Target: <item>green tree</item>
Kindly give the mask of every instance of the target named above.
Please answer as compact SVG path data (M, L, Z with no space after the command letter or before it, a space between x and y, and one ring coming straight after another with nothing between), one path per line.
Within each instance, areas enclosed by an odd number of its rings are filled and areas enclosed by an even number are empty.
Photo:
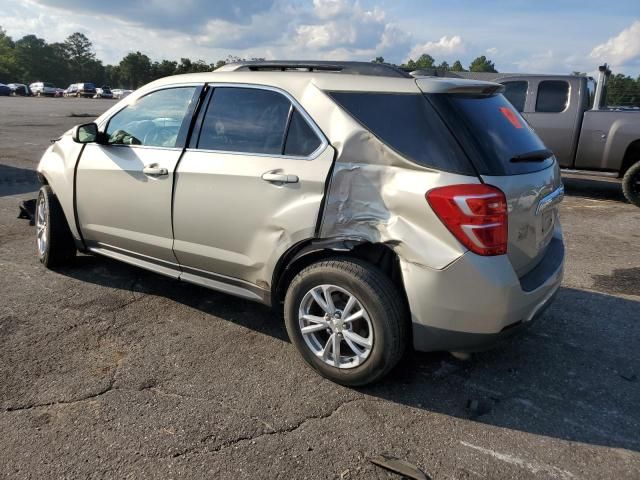
M123 86L133 89L136 89L148 82L151 70L151 61L148 56L138 51L134 53L130 53L123 58L119 64L120 80Z
M117 65L106 65L104 69L105 71L105 84L110 86L114 88L121 86L121 82L120 67Z
M47 45L45 40L34 35L27 35L15 42L15 57L20 69L22 83L30 83L36 81L49 81L50 70L54 67L53 62L51 47Z
M69 75L77 81L92 81L100 84L104 79L104 69L101 62L97 60L93 48L92 42L83 34L79 32L76 32L66 38L64 45L66 52L67 61L69 66Z
M636 81L631 77L620 74L615 74L610 76L606 84L606 105L614 107L617 106L635 107L640 106L640 76Z
M161 78L172 75L176 72L177 62L173 61L163 60L160 62L153 62L151 69L151 78L156 79Z
M384 64L385 62L384 57L380 56L377 56L376 58L372 60L372 63Z
M15 53L15 44L11 38L6 34L5 30L0 27L0 82L5 83L10 83L16 81L20 76L20 70Z
M407 67L413 69L424 69L433 68L435 61L433 57L427 54L423 54L414 62L411 58L407 63Z
M461 60L456 60L453 64L450 70L454 72L462 72L466 71L462 65L460 61Z
M497 73L494 63L489 60L484 56L480 56L472 61L469 67L469 71L474 72L492 72Z
M447 71L451 69L451 68L448 63L449 62L443 61L437 66L437 68L438 70Z

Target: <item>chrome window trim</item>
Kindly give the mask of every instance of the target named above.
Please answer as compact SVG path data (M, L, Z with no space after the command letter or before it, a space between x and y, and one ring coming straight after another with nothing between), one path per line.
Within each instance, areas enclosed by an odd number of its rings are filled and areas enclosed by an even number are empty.
M113 143L115 144L110 144L106 145L110 147L123 148L123 147L137 149L150 149L157 150L178 151L182 151L184 147L166 147L146 145L126 144L117 144ZM101 145L101 146L105 146L105 145Z
M295 107L305 120L315 134L321 141L317 149L312 152L307 156L299 156L279 154L272 154L236 151L193 148L186 148L186 152L197 152L240 155L301 160L313 160L319 156L327 147L329 143L325 135L312 118L294 97L284 90L276 87L266 85L243 83L221 82L208 82L207 84L211 89L220 88L242 88L272 91L283 95ZM209 101L213 98L213 94Z

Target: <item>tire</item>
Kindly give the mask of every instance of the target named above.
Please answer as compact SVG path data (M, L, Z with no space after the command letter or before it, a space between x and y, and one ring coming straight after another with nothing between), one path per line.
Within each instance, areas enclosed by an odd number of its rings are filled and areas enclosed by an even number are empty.
M640 161L638 161L627 170L622 180L622 187L624 195L629 202L639 207L640 207Z
M64 213L56 197L48 185L43 185L39 192L35 210L36 236L36 249L40 262L47 268L59 267L69 263L76 256L76 247Z
M358 259L336 257L310 265L297 274L290 284L286 294L284 311L286 328L290 339L306 362L324 377L346 386L361 386L375 382L388 373L402 358L408 340L406 310L400 294L389 278L374 266ZM328 294L335 306L334 311L325 303L326 310L316 301L312 290L325 301ZM335 344L332 339L338 337L338 368L333 353ZM356 316L354 312L363 313L358 319L342 323L348 317ZM311 333L302 334L302 327L318 330ZM349 309L347 299L354 297L354 306ZM327 310L337 312L333 317L325 315ZM304 313L314 321L308 322L300 315ZM345 317L341 318L342 309L346 310ZM330 286L326 292L321 289Z

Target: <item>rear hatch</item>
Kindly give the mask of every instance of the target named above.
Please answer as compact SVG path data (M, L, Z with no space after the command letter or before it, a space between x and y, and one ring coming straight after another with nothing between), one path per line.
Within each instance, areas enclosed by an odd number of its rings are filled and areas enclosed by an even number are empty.
M418 85L454 134L471 160L483 182L497 187L504 192L508 206L508 244L507 253L511 263L518 276L522 277L537 265L543 257L552 238L554 229L558 220L557 206L562 197L562 184L558 165L554 157L527 123L498 90L499 85L487 83L464 84L448 89L434 88L434 79L417 79Z

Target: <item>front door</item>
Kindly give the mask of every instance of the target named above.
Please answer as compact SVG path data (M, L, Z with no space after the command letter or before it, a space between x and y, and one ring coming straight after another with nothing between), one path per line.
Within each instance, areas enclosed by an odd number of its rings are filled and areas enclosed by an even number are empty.
M194 136L178 167L174 203L174 250L183 271L183 278L197 282L204 276L215 282L233 283L233 278L267 289L271 281L270 275L276 261L286 249L298 241L313 237L324 193L325 184L333 159L333 150L313 122L293 100L281 92L259 87L214 87L199 135ZM201 278L187 278L190 274Z
M196 85L190 85L156 90L134 101L110 118L105 129L107 144L88 144L82 153L77 172L77 208L80 227L87 246L115 256L124 256L166 267L174 266L176 262L172 249L171 201L175 169L183 150L192 113L201 87Z

